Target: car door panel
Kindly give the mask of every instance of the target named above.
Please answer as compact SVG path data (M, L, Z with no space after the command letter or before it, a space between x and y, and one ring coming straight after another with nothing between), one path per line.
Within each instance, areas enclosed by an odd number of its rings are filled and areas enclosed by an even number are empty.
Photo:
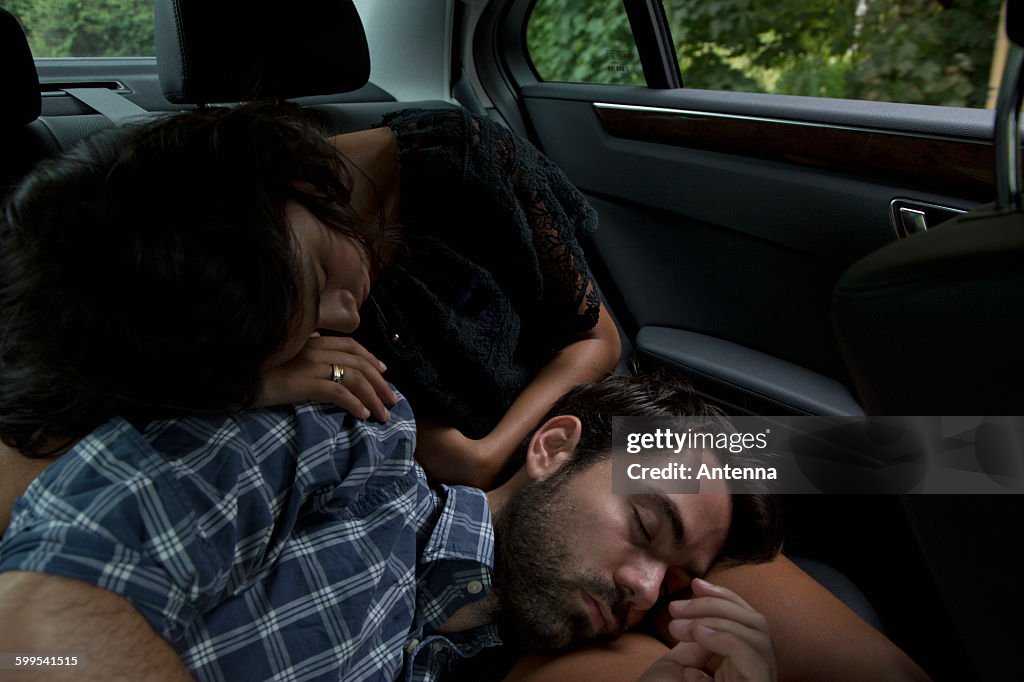
M707 335L684 330L645 325L637 332L637 346L643 354L659 364L671 366L699 379L718 400L737 410L758 414L799 414L840 416L861 415L862 409L845 385L818 373L752 349Z
M897 199L967 211L992 193L991 112L797 97L532 82L522 86L523 109L541 147L589 197L601 215L601 225L591 244L591 257L606 274L601 285L630 337L646 327L676 329L739 345L769 357L821 374L822 388L847 379L832 333L830 314L832 289L840 274L855 260L897 237L890 204ZM735 405L737 395L721 388L738 380L732 375L700 386L713 397ZM852 405L824 388L820 398L804 405ZM750 399L767 398L753 373L748 386ZM787 405L784 390L774 396ZM653 355L638 341L640 354Z
M591 201L601 214L601 226L592 238L595 256L610 275L601 286L615 288L626 305L627 316L620 314L637 329L650 325L684 329L726 339L748 339L744 345L783 358L790 356L800 359L819 372L836 371L840 359L823 351L820 341L831 335L826 316L818 315L829 306L829 293L808 288L806 282L829 281L839 276L840 268L821 263L799 252L698 220L681 219L665 212L642 209L592 196ZM821 318L817 329L805 329L803 337L785 345L775 345L764 327L786 328L817 316ZM774 263L780 267L779 272L765 272L763 263ZM758 303L751 302L746 290L757 288Z

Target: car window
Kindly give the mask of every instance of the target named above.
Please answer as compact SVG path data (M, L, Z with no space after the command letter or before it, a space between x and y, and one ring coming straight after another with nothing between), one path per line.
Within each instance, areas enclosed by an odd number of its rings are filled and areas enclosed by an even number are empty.
M154 56L153 4L151 0L6 0L3 6L17 17L26 33L34 58L71 57Z
M533 7L527 26L527 49L537 75L541 80L616 84L645 84L644 76L626 12L620 0L538 0Z
M693 88L858 99L992 109L1005 57L1006 43L1001 21L1001 0L662 0L685 87ZM538 0L527 27L527 48L541 80L604 83L642 83L642 72L621 0Z
M686 87L972 107L989 107L993 54L1004 47L1000 30L1000 0L776 0L770 2L743 0L663 0Z

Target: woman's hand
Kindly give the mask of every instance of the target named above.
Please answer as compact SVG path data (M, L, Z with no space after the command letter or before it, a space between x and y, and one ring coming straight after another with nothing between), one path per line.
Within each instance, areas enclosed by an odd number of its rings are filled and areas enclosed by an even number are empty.
M638 682L692 682L712 680L719 682L776 682L777 666L766 619L735 593L725 588L697 579L692 584L694 599L671 602L669 612L673 618L668 630L680 642L647 670Z
M431 479L441 482L473 486L486 490L490 489L504 464L504 458L494 451L492 441L485 437L481 439L471 439L457 429L424 419L417 419L417 443L415 457Z
M390 416L388 409L397 402L397 397L382 374L386 369L385 365L359 343L348 337L321 336L314 333L295 357L283 364L264 371L256 406L261 407L307 401L316 401L334 404L360 419L373 418L381 422L387 421ZM343 381L333 381L335 363L344 369Z

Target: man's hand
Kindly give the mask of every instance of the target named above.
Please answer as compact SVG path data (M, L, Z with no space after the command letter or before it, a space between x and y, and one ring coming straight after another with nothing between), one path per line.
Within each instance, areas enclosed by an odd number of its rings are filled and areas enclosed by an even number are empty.
M256 406L262 407L308 401L315 401L334 404L360 419L373 418L381 422L387 421L391 415L387 409L397 403L397 397L382 374L386 369L383 363L359 343L348 337L324 337L314 333L296 356L287 362L263 372L260 394ZM333 380L333 367L336 363L344 369L344 378L339 383Z
M776 682L777 668L766 619L735 593L725 588L697 579L692 584L694 599L671 602L668 609L673 619L669 626L670 634L680 642L647 670L638 682L694 682L712 680L719 682Z

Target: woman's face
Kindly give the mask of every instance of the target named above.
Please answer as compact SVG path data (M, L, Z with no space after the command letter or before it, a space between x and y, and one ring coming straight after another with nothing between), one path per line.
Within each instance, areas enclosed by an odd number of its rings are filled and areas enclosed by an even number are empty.
M360 322L359 309L369 296L371 283L369 263L364 248L356 241L327 227L302 205L290 201L286 206L286 218L293 233L301 280L300 288L303 305L293 324L291 333L283 346L264 363L264 369L280 365L297 355L312 333L319 328L344 333L355 332Z

